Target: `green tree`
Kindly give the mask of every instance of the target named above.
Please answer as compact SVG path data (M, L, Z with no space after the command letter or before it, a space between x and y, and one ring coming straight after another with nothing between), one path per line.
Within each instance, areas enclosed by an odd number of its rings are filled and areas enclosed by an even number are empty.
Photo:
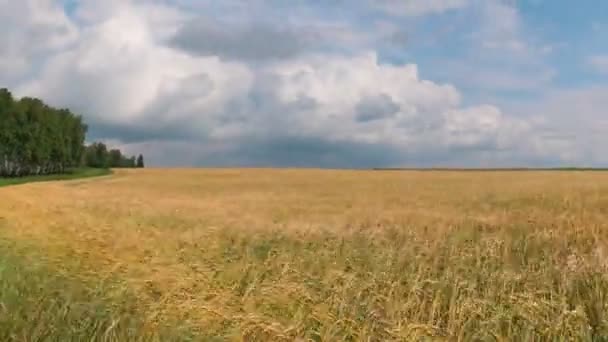
M137 159L137 168L143 168L145 167L144 163L144 159L143 155L140 154Z
M123 160L124 158L120 150L116 149L113 149L109 151L109 166L113 168L116 168L123 167Z
M39 99L26 97L17 101L7 89L0 89L0 177L17 177L35 174L43 174L62 173L71 168L83 165L100 168L115 167L137 167L136 157L128 158L117 149L108 151L107 145L97 142L85 147L86 134L89 127L83 122L82 117L73 113L68 109L59 109L49 106ZM140 162L143 168L143 155Z

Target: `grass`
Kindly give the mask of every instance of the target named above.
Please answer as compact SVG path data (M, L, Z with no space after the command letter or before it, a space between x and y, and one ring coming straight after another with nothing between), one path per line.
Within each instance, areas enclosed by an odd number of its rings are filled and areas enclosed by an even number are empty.
M175 339L186 340L187 335L176 331L169 334L161 329L151 330L138 318L135 303L127 288L118 281L105 280L87 284L59 271L59 269L49 269L44 257L31 250L27 250L22 246L16 246L9 241L0 240L0 316L0 340L6 341L164 341Z
M37 182L41 182L65 180L70 180L103 176L111 174L111 170L107 169L87 168L74 168L63 174L39 176L31 176L12 178L0 178L0 187L4 186L24 184L28 183Z
M161 336L147 331L143 323L137 320L136 310L126 288L122 287L119 282L102 281L89 284L85 284L64 274L58 274L59 269L50 269L46 264L44 255L38 255L32 247L27 248L25 243L18 246L7 240L0 240L0 341L80 341L84 340L97 341L162 341ZM16 185L28 183L87 178L109 175L111 170L103 169L81 168L70 170L67 174L58 175L25 177L10 179L0 179L0 186Z
M3 286L24 287L50 278L48 285L25 290L10 311L27 310L26 298L66 298L89 308L85 312L105 312L89 326L99 326L76 336L103 340L103 332L118 316L125 325L116 334L137 331L168 340L199 340L292 341L297 339L317 341L452 340L563 340L600 341L608 339L608 172L415 172L288 170L150 170L117 170L115 176L90 182L52 182L0 189L0 236L8 255L19 255L11 264L44 265L44 273L15 265L19 272L3 272ZM34 319L32 314L21 314L3 331L51 330L68 331L79 324L73 320ZM132 335L116 335L108 340L129 340ZM44 274L31 282L29 274Z

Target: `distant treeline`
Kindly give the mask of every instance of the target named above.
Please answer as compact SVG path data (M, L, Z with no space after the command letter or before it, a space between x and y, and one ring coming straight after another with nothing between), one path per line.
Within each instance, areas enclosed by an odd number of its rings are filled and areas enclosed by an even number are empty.
M70 169L84 166L97 168L120 167L144 167L143 156L136 157L125 157L120 150L108 150L103 143L94 143L89 146L84 145L88 128L81 116L73 113L68 109L57 109L47 105L39 99L26 97L17 101L7 89L0 89L0 177L18 177L32 175L43 175L63 173Z
M137 158L134 156L128 157L123 155L119 149L113 149L109 150L105 144L97 142L86 147L85 156L85 165L89 167L100 168L144 168L144 163L143 156L140 154Z

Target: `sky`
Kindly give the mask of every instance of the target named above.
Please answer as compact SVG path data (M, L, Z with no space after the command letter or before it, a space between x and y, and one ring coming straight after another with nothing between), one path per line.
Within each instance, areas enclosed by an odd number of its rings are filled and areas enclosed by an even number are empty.
M0 0L0 88L7 87L18 97L35 96L54 106L67 107L82 115L89 126L89 140L101 140L130 154L143 153L151 166L256 166L353 168L386 167L503 167L608 166L608 1L590 0L104 0Z

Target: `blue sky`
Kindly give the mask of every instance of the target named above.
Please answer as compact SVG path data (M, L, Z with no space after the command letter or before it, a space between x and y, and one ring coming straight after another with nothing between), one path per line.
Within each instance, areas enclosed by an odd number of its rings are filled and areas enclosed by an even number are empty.
M527 1L521 3L521 13L526 25L539 35L543 40L559 47L557 51L547 58L547 63L559 71L556 75L556 84L563 86L573 86L601 81L603 76L596 73L586 65L587 58L591 55L603 55L608 54L608 47L605 43L605 38L608 31L608 2L585 0L587 1L560 1L556 2L544 1Z
M11 88L17 96L37 96L54 105L70 107L82 114L91 125L90 139L100 139L134 153L145 152L151 165L215 165L357 167L417 166L608 166L608 155L602 151L608 125L606 92L608 88L608 2L594 1L502 0L296 0L292 1L268 0L28 0L0 2L0 85Z

